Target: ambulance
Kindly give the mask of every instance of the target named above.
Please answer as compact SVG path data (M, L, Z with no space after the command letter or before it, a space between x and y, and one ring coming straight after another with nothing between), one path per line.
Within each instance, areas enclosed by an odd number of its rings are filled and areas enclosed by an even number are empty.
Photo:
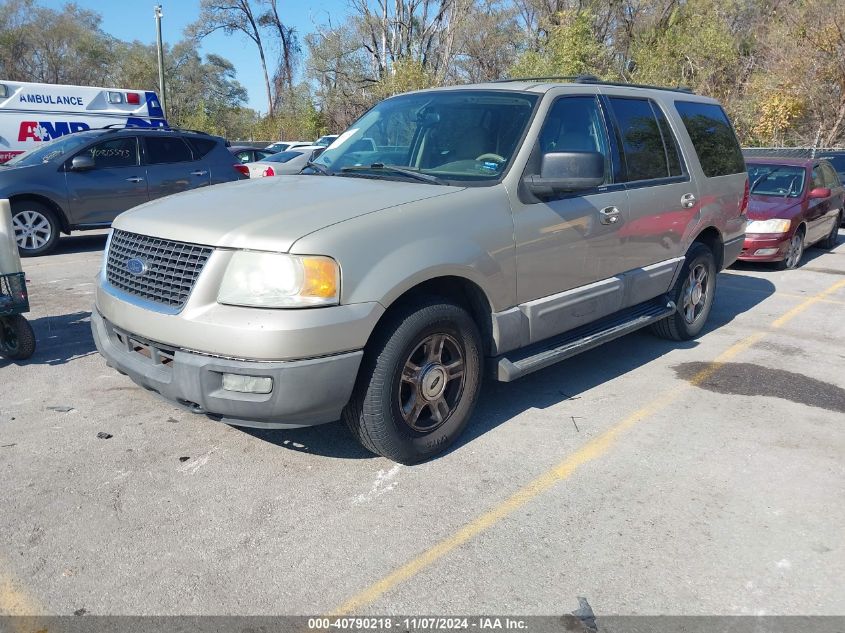
M36 147L41 143L78 131L109 126L122 127L168 127L157 93L149 91L8 81L0 79L0 164L19 154Z

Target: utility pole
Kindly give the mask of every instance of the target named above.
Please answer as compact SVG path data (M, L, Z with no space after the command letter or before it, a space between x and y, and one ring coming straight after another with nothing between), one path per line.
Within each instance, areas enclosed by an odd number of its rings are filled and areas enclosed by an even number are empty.
M157 51L158 61L159 83L159 97L163 114L165 119L167 118L166 103L166 90L164 78L163 46L162 41L162 34L161 19L163 16L162 9L162 5L157 5L154 7L157 31Z

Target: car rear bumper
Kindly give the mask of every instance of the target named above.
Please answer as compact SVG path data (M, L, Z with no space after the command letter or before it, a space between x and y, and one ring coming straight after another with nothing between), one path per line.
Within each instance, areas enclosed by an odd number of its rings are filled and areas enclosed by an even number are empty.
M235 425L274 429L293 428L330 422L338 419L352 392L363 352L355 351L319 358L275 362L240 360L205 355L150 341L120 329L109 322L95 308L91 318L93 335L97 348L111 366L127 375L139 385L192 412L205 414L217 420ZM223 374L272 379L270 393L244 393L223 388Z
M760 234L756 235L747 235L744 240L742 250L738 259L744 261L770 262L783 260L786 256L788 250L791 237L789 234Z

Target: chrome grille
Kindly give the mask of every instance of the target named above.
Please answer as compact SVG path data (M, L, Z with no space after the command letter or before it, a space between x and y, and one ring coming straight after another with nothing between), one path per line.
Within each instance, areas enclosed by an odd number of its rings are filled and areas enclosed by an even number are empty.
M120 230L114 230L109 249L106 270L109 283L121 290L144 299L175 308L183 306L213 249L205 246L140 235ZM145 266L145 272L136 275L128 272L127 263L134 259L141 260Z

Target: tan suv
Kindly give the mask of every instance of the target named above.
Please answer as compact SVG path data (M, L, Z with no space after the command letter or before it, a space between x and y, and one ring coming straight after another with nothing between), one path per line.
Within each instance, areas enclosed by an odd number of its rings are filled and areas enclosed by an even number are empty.
M730 123L718 102L683 91L605 83L578 77L565 84L541 78L420 91L389 98L365 114L301 174L210 187L142 205L118 217L109 241L92 318L95 341L108 363L142 385L191 410L231 424L283 429L344 419L364 447L401 463L419 462L444 450L470 421L484 373L507 382L647 325L664 338L687 339L700 333L712 307L718 271L733 262L742 248L748 192L744 161Z

